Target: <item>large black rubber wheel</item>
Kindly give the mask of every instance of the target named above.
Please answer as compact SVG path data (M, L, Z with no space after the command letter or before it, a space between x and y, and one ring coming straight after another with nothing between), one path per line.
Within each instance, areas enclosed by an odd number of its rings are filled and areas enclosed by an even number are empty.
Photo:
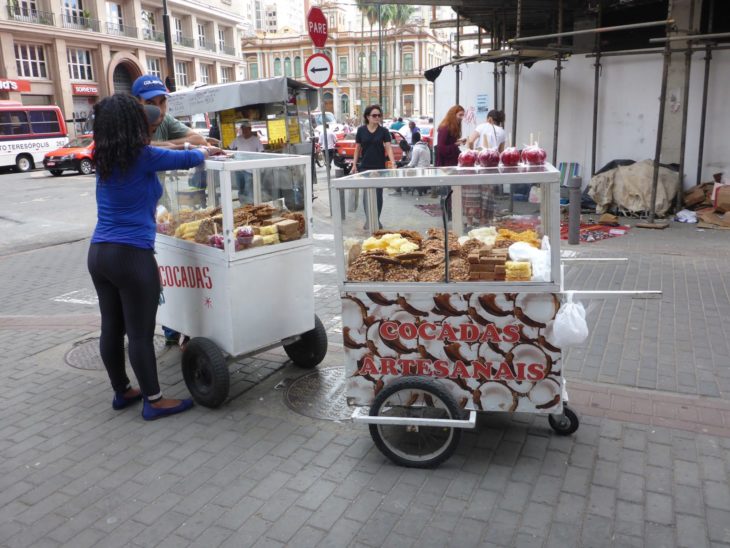
M369 427L371 436L379 450L394 463L402 466L418 468L431 468L443 463L451 456L460 442L461 429L449 427L370 424ZM405 377L397 380L386 386L376 397L370 409L369 416L461 420L463 415L462 411L451 394L436 381L420 377Z
M213 408L219 407L228 397L230 385L230 375L224 357L217 345L207 338L197 336L189 341L182 355L182 371L185 382L195 402L206 407Z
M62 175L63 170L53 169L55 170L49 170L52 175L57 177Z
M16 159L15 165L18 172L27 172L34 168L34 162L32 156L25 154L20 154Z
M93 165L90 159L82 159L79 165L79 172L82 174L87 175L92 173L93 169Z
M283 346L286 353L296 366L308 369L316 367L324 358L327 352L328 344L327 334L323 324L317 315L315 315L315 327L311 330L301 335L295 342Z
M550 425L557 434L562 435L569 435L574 433L579 427L579 418L576 412L566 405L563 405L563 415L549 415L548 420Z

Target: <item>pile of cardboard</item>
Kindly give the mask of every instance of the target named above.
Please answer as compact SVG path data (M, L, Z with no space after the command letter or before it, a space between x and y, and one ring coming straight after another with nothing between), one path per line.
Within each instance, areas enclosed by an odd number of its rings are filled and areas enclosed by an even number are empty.
M685 208L696 210L700 225L704 225L708 228L730 228L730 184L722 184L722 173L713 175L715 182L711 183L703 183L692 188L684 193Z

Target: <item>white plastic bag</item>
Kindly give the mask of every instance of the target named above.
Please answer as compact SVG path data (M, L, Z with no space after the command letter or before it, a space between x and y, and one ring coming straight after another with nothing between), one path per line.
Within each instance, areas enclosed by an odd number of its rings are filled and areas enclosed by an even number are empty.
M533 185L530 190L528 198L529 203L540 203L542 199L542 192L540 186L536 185Z
M555 318L553 325L553 342L560 348L578 345L585 341L588 336L589 332L585 318L585 307L580 303L572 301L572 292L568 292L566 302L562 304Z

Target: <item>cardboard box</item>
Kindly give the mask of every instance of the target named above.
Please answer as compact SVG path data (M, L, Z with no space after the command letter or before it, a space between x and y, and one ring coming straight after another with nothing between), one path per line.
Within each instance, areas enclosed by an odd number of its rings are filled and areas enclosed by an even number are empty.
M705 192L701 185L699 185L690 189L684 193L684 201L685 207L690 208L697 205L701 204L705 199Z
M723 185L715 189L714 202L713 204L716 212L721 214L730 211L730 185Z

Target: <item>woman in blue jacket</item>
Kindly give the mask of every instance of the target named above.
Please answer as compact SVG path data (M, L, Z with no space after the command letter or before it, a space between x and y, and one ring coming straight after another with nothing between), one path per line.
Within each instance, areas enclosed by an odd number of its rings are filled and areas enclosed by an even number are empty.
M97 224L92 237L88 257L88 268L98 295L101 317L100 353L115 393L111 406L118 411L144 398L142 415L145 420L152 420L184 411L192 407L192 399L181 400L164 398L160 390L153 339L160 292L160 282L154 251L156 228L155 209L163 190L155 172L191 168L203 162L208 157L209 149L173 150L149 146L150 126L142 106L131 96L118 94L104 99L94 106L94 127L96 178ZM132 388L125 371L124 342L125 332L129 341L129 359L140 388Z

